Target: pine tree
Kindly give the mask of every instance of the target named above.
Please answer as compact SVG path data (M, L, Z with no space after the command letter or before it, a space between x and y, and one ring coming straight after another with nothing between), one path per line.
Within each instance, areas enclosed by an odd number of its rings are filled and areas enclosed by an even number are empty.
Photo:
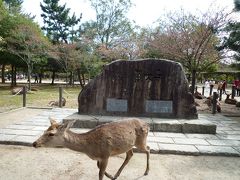
M234 0L235 10L240 11L240 0Z
M20 13L21 9L21 6L23 2L23 0L3 0L3 1L5 5L9 11L10 12L14 14L19 13Z
M226 28L226 30L229 34L228 38L225 38L224 45L223 44L224 48L225 48L229 49L235 52L234 58L238 61L240 62L240 22L238 21L232 21L234 22L229 22L229 23ZM235 10L236 11L240 12L240 0L234 0ZM240 70L240 66L238 62L236 65Z
M46 33L47 36L51 39L54 44L57 44L61 42L67 43L71 40L73 35L75 35L77 31L74 30L74 27L77 26L80 21L81 17L81 15L78 19L75 14L75 13L70 17L69 12L70 14L70 9L66 8L66 4L62 5L63 6L59 5L59 0L43 0L43 3L40 3L41 8L43 12L40 17L43 17L44 22L44 26L42 28Z

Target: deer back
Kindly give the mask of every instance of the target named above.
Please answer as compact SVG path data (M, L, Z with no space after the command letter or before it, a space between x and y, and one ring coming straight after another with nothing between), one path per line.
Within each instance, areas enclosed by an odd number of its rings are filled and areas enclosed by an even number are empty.
M149 130L149 127L147 123L142 121L138 119L127 119L116 122L113 122L106 124L101 125L94 129L86 133L87 137L88 146L88 152L85 153L94 153L96 157L97 156L102 156L102 154L106 154L106 156L110 156L120 154L125 152L129 150L134 146L138 146L146 142L147 135Z

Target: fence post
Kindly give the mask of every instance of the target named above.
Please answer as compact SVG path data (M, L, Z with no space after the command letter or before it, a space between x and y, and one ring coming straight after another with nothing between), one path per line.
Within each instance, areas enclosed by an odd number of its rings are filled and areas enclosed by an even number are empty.
M202 94L204 97L204 92L205 88L203 85L202 90Z
M26 86L23 86L23 90L22 88L23 94L23 107L26 107Z
M63 89L60 85L59 90L59 107L62 108L62 99Z
M217 99L218 97L217 92L215 92L213 93L212 106L212 114L216 114L217 104Z

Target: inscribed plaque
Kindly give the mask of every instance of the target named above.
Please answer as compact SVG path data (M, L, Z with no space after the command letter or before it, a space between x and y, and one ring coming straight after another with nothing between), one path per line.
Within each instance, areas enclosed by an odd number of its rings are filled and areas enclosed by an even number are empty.
M145 106L145 111L149 113L171 113L173 112L172 107L172 101L168 101L154 100L147 100Z
M128 105L127 100L123 99L108 98L107 101L107 111L114 112L127 112L128 109Z

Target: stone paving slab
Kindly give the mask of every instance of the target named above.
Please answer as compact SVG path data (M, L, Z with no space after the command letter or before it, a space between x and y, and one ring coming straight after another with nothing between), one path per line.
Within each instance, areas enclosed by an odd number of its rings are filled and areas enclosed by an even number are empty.
M173 138L173 139L176 144L191 145L210 145L205 139L191 138Z
M229 134L231 135L227 134L217 134L216 136L220 138L220 139L233 140L240 140L240 135L233 135Z
M184 135L188 138L192 138L207 139L219 139L216 135L208 134L186 134Z
M177 138L186 138L185 134L179 133L174 133L160 132L154 132L154 135L157 137L162 137Z
M236 146L234 147L233 147L236 151L240 152L240 146Z
M32 136L20 135L22 136L17 136L10 140L10 142L15 143L13 142L18 142L18 145L24 145L26 144L32 146L32 143L37 139L41 136L40 135L38 136Z
M148 136L147 141L150 142L157 142L162 143L173 144L174 142L172 138L162 137Z
M0 141L3 145L5 141L9 141L9 140L14 138L15 137L17 136L14 134L15 135L11 134L0 134Z
M5 129L11 129L26 130L32 130L36 127L32 125L25 126L20 124L13 124L15 125L10 125L5 127Z
M239 152L234 149L234 148L226 146L202 146L196 145L197 150L198 149L200 154L207 155L222 155L229 156L227 155L232 156L239 156Z
M158 144L159 146L159 152L162 153L180 154L187 155L199 155L199 152L197 148L193 145L187 145L171 144L164 144L160 143Z
M240 156L240 122L231 120L229 117L225 117L221 115L199 114L200 119L205 120L211 121L213 123L217 124L217 135L209 134L194 134L184 133L162 132L150 132L147 139L147 143L151 150L151 153L166 153L175 154L198 155L213 155L236 156ZM45 111L41 114L26 120L19 123L12 124L0 129L0 144L9 144L31 146L34 141L39 138L39 137L47 127L49 124L49 117L56 118L59 123L66 117L72 114L78 110L74 109L63 109L57 108L50 111ZM72 128L73 131L79 133L83 133L88 131L96 125L90 124L94 122L94 117L84 115L89 119L79 122L85 124L86 128ZM109 117L99 117L97 123L98 124L114 120ZM146 118L141 118L149 122L157 121L156 119ZM175 120L176 122L185 123L187 120ZM121 118L117 117L114 117L115 120ZM163 119L165 122L167 121ZM136 149L133 150L137 151Z
M13 129L0 129L0 134L11 135L24 135L33 136L38 135L42 133L42 131L35 131L29 130Z
M208 143L210 143L210 145L219 146L239 146L240 148L240 141L238 140L227 140L223 139L219 140L221 139L217 140L213 140L210 139L206 140Z
M158 143L150 142L148 142L148 146L150 147L150 152L156 154L160 153L159 152L159 147Z

